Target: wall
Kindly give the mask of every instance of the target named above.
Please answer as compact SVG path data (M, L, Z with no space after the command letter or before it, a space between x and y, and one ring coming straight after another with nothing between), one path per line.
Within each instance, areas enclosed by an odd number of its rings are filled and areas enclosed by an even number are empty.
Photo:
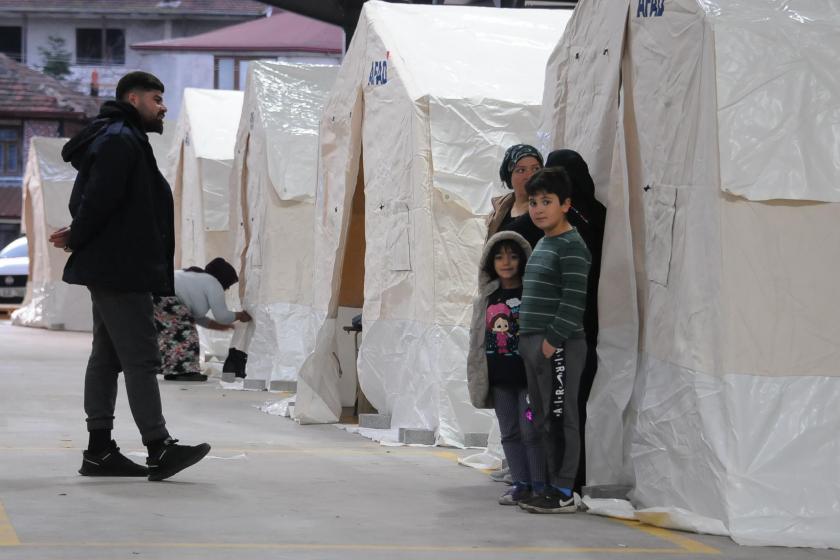
M160 78L166 89L164 93L164 102L168 109L166 120L173 126L177 119L181 108L184 88L188 87L209 89L213 89L214 78L213 63L213 55L202 53L167 53L153 52L139 55L137 68L154 74Z
M58 120L25 120L23 127L23 150L22 148L23 163L24 167L28 161L28 154L32 137L34 136L51 137L59 137L59 128L60 124Z
M190 87L195 88L214 89L214 53L185 52L135 51L138 55L137 68L154 74L160 78L166 88L164 100L168 110L166 119L173 124L177 119L181 108L184 88ZM278 60L291 63L322 64L338 65L341 61L339 56L325 56L321 55L305 56L263 57L267 60ZM244 77L245 67L242 75L239 89L244 89ZM246 56L225 53L217 56Z
M29 15L25 41L26 62L29 66L38 69L43 68L43 58L38 49L47 45L50 36L62 37L65 41L65 49L71 53L71 75L66 81L74 83L74 87L80 92L89 93L92 70L96 70L99 76L100 90L100 98L113 96L116 83L122 75L132 70L143 69L143 54L130 48L132 44L194 35L246 21L240 18L227 18L220 20L180 20L169 23L163 19L148 19L110 18L106 20L108 28L125 30L125 63L120 65L76 65L76 28L103 28L103 18L81 17L66 17L60 18L35 15ZM8 25L20 24L21 19L10 18Z

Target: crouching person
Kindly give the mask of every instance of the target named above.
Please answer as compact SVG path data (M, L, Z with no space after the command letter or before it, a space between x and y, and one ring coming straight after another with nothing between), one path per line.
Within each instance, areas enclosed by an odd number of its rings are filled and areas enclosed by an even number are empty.
M245 310L235 312L228 309L225 300L225 291L238 282L238 277L232 265L222 258L215 258L207 264L205 268L192 267L174 272L174 296L155 297L155 319L162 362L161 372L165 380L182 381L206 381L207 376L200 372L200 347L196 325L215 330L231 330L235 321L249 322L252 318ZM212 310L213 320L206 316Z

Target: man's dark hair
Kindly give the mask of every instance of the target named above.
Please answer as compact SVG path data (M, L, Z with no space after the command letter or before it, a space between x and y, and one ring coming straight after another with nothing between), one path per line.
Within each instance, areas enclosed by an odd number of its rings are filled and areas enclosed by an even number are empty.
M130 92L135 90L150 91L156 90L164 93L164 85L157 77L149 73L141 71L134 71L123 76L119 81L116 88L116 100L122 100Z
M531 196L541 193L553 194L557 195L561 204L567 199L572 198L572 186L571 181L566 171L563 167L552 167L550 168L544 168L535 173L529 180L525 187L527 194Z
M496 257L506 248L519 257L518 274L520 278L524 275L525 267L527 263L527 257L523 248L520 244L513 240L509 239L502 239L494 244L488 254L488 257L484 265L484 270L489 276L491 280L497 279L498 275L495 270L494 262Z

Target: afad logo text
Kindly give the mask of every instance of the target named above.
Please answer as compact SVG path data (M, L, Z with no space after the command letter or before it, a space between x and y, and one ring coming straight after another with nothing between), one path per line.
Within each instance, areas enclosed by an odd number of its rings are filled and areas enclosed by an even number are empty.
M636 18L644 17L659 17L663 15L665 6L665 0L638 0L638 4Z
M370 86L387 84L388 78L387 76L388 64L387 58L386 60L372 61L369 77L368 84Z

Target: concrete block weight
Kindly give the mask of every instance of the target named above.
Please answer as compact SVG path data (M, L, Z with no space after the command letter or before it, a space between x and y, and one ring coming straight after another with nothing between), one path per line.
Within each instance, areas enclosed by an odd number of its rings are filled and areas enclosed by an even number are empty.
M250 379L246 378L244 381L243 388L247 390L255 390L262 391L266 390L266 380L260 379Z
M465 437L464 442L465 447L487 447L488 443L489 435L488 433L465 433Z
M293 392L292 393L296 392L296 381L275 380L271 380L269 384L269 390L272 391Z
M391 425L391 416L388 414L367 414L361 413L358 417L360 428L381 429L390 429Z
M583 496L588 496L594 499L627 499L627 496L632 489L631 486L615 484L606 484L604 485L584 486L582 489Z
M411 444L434 445L436 442L435 434L433 431L422 429L399 428L399 442L406 444Z

